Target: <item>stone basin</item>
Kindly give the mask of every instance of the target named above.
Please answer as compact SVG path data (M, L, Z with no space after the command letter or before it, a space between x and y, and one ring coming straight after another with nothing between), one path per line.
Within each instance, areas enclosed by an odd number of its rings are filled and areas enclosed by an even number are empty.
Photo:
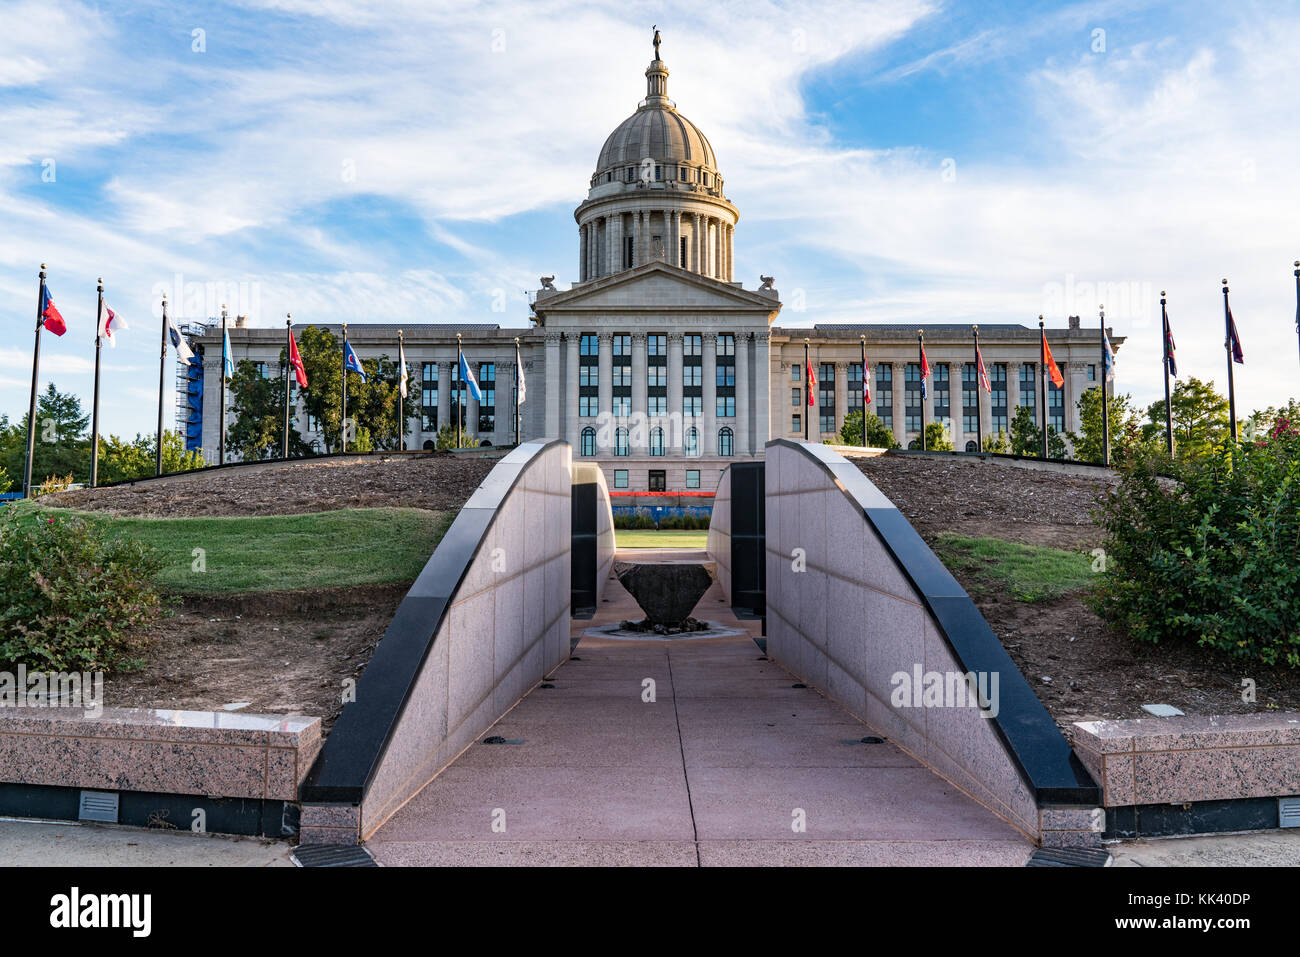
M712 584L714 577L712 566L699 563L682 562L660 563L621 562L615 562L614 571L620 582L632 596L646 615L650 625L662 625L669 628L680 627L690 616L700 599Z

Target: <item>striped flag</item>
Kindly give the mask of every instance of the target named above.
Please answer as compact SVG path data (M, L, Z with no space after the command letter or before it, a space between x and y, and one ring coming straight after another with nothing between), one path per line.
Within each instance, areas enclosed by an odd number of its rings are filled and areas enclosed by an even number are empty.
M1164 346L1164 358L1167 364L1169 374L1176 378L1178 374L1175 356L1175 344L1169 321L1162 307L1162 315Z
M976 345L977 369L979 385L985 390L986 394L991 394L991 384L987 372L981 350Z
M926 380L931 374L931 369L923 345L920 347L920 394L922 399L926 398L927 393Z

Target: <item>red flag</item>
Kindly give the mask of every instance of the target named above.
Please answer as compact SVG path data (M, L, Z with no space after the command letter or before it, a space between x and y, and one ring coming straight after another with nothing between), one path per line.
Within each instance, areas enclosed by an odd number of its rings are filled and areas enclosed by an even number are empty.
M303 362L296 344L296 340L290 331L289 340L289 361L295 372L296 379L300 388L307 389L308 381Z
M66 323L56 307L52 296L49 292L48 287L43 285L41 291L41 307L40 314L43 319L44 328L59 336L65 335L66 330Z
M872 398L870 382L870 369L864 361L863 366L863 397L864 409L871 404Z
M807 406L814 406L814 394L817 386L817 382L810 357L806 361L807 393Z
M1057 388L1062 388L1064 380L1063 376L1059 368L1055 362L1045 336L1045 330L1042 333L1042 346L1045 365L1047 371L1053 384Z
M983 359L981 350L976 345L977 365L978 377L980 386L985 390L987 394L991 394L991 385Z

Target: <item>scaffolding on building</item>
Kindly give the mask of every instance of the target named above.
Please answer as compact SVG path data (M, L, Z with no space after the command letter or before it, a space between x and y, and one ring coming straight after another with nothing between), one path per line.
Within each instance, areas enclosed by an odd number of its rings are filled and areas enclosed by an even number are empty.
M195 347L195 355L186 363L177 359L175 383L175 426L177 433L184 438L186 451L202 450L203 437L203 347L200 343ZM207 334L207 324L199 322L182 322L177 329L189 341Z

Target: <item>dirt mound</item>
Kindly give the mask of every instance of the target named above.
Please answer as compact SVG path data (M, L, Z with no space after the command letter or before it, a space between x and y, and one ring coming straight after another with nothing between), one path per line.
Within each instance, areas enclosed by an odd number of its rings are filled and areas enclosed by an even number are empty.
M131 516L170 517L202 517L294 514L354 508L397 506L457 511L500 459L434 454L411 456L385 456L372 458L307 460L285 465L252 466L144 481L110 488L66 492L42 498L42 504Z

